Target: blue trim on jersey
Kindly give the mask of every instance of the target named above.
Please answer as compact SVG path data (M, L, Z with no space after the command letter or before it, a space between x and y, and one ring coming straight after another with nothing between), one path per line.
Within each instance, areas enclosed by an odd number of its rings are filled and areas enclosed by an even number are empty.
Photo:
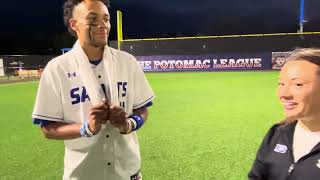
M90 60L89 62L92 64L97 66L102 60Z
M47 118L59 120L63 120L64 119L60 118L45 116L36 114L33 114L33 115L45 118Z
M52 123L52 121L45 120L41 119L34 118L33 120L33 124L37 125L41 125L39 126L42 127L48 124Z
M151 102L150 100L154 97L154 95L152 96L143 102L137 105L135 105L134 104L133 109L141 108L138 106L140 106L145 103L146 103L146 104L145 107L147 105ZM147 101L150 101L150 102L149 102ZM149 103L147 103L145 102L147 102ZM151 103L151 105L152 105L152 104ZM149 106L147 106L147 107L148 107Z
M151 101L147 103L144 107L149 107L153 105L153 102Z

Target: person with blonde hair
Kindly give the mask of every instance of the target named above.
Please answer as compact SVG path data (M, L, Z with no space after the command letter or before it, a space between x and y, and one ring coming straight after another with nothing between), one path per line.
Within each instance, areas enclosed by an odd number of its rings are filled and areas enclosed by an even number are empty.
M248 179L253 180L305 180L309 180L320 179L320 101L320 49L312 48L306 48L293 51L289 57L287 62L281 69L277 91L277 95L283 107L286 118L285 120L272 126L265 137L258 151L252 167L248 175Z

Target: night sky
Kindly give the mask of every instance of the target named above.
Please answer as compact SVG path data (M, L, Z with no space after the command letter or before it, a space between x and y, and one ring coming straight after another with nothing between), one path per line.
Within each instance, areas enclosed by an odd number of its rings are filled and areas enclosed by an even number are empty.
M300 0L225 0L221 1L215 0L112 0L110 9L112 30L109 40L116 40L116 10L121 10L123 13L123 31L125 39L130 38L175 37L182 36L211 35L251 34L260 33L297 32L299 22ZM62 8L64 0L32 0L28 1L16 0L3 1L0 7L0 54L58 54L61 47L71 47L73 39L67 34L67 28L63 25ZM308 22L305 25L305 31L320 31L320 0L305 0L305 18Z

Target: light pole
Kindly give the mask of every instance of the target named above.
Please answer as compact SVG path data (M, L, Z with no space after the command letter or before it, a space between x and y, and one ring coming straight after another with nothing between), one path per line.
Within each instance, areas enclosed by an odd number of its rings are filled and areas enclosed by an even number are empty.
M304 23L308 22L306 20L305 22L304 15L304 0L301 0L300 3L300 11L299 26L300 27L298 31L298 32L302 34L304 32L303 25L304 27Z

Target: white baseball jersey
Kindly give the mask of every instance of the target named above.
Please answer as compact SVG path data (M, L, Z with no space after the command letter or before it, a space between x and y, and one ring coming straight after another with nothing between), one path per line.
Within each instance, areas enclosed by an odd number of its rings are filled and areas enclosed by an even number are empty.
M83 137L65 141L64 173L63 180L100 180L104 179L117 180L123 180L136 179L139 173L141 162L140 153L136 131L129 134L120 134L112 125L109 124L96 135L91 138ZM33 119L37 119L70 123L82 123L88 119L89 110L92 105L90 98L84 86L79 73L79 68L74 57L75 50L74 49L50 61L46 67L42 75L39 86L34 110L32 115ZM112 54L116 61L116 83L120 105L125 108L126 113L131 114L133 110L143 106L150 102L154 98L154 94L142 70L133 56L125 52L110 48ZM104 72L109 70L104 68L102 60L97 66L92 65L94 72L106 94L109 94L108 89L109 85Z

